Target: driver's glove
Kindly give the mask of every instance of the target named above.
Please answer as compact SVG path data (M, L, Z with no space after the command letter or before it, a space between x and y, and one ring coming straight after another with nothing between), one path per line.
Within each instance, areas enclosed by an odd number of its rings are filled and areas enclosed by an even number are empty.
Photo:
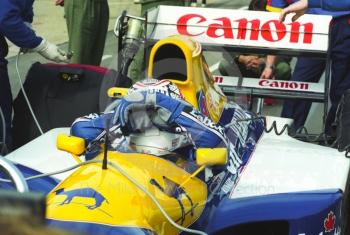
M141 132L153 127L153 125L164 128L168 126L173 122L173 118L177 117L181 112L185 105L181 101L173 99L170 97L159 92L140 91L136 91L124 97L120 102L115 111L115 115L113 121L114 125L115 124L119 123L124 134L130 133Z
M34 52L38 52L41 55L47 59L58 63L63 62L67 63L69 60L67 56L67 53L57 47L57 45L51 43L44 39L43 39L41 43L36 47L30 50L30 51Z
M130 94L121 99L118 105L115 110L115 114L113 120L113 124L119 123L124 134L135 132L140 132L145 130L151 127L152 125L150 118L146 114L148 109L153 109L155 102L155 98L153 97L145 91L140 92L134 92Z

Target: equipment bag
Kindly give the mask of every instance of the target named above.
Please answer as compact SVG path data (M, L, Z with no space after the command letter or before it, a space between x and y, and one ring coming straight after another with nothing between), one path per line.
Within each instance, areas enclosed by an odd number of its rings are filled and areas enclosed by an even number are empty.
M24 87L34 112L41 127L44 132L56 127L69 127L76 118L82 116L92 113L97 113L103 111L105 107L100 107L100 98L106 99L107 94L105 90L109 87L101 88L102 81L116 81L117 73L115 70L110 70L106 68L96 66L73 64L66 65L58 64L46 64L34 63L30 69L27 75ZM31 114L21 90L14 102L13 137L13 147L17 148L21 146L40 135L39 131ZM116 82L122 85L124 83Z
M337 143L337 147L339 151L345 151L349 152L350 148L350 90L347 90L343 95L339 103L338 110L337 110L335 123L336 125Z

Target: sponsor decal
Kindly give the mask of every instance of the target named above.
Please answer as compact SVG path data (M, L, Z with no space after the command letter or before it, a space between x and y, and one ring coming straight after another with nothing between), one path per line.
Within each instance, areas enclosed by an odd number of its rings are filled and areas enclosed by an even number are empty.
M201 91L198 95L199 98L198 99L199 106L200 110L205 116L209 116L209 112L207 107L205 97Z
M337 229L335 225L336 223L336 216L333 211L330 211L327 216L324 220L323 225L324 229L325 230L316 234L321 235L340 235L341 233L341 229L338 225ZM300 233L297 235L309 235L305 233L304 233Z
M261 79L259 82L259 86L263 87L280 88L285 88L297 90L309 90L309 84L300 82L281 81L275 81L271 80Z
M326 233L328 233L334 230L334 229L336 218L336 217L332 210L330 213L329 211L327 218L325 218L324 223L324 228Z
M187 14L180 17L177 21L177 30L179 34L190 36L192 37L205 35L214 39L219 38L243 40L257 41L261 39L270 42L278 42L287 38L290 43L312 44L314 26L311 22L302 24L298 22L286 23L280 22L277 20L271 20L263 22L259 19L250 20L243 18L238 19L226 17L221 17L213 19L209 19L200 14ZM204 30L198 31L192 31L189 26L193 26L198 27L202 26Z
M84 198L90 198L95 199L95 204L91 205L86 205L86 208L93 210L97 208L101 207L102 203L104 202L109 203L107 199L101 194L92 188L85 188L75 189L67 191L63 188L61 188L53 192L57 195L65 195L66 197L59 205L63 206L64 205L70 204L74 198L79 198L77 197Z
M209 118L205 116L200 115L196 110L192 109L190 113L190 115L192 115L194 117L200 122L206 126L212 129L217 131L223 136L225 136L224 129L224 128L220 126L215 123Z
M223 77L221 76L214 76L214 79L215 83L219 83L219 84L223 83Z
M341 228L339 227L336 229L335 229L333 233L329 233L321 232L317 234L319 235L332 235L330 234L335 235L340 235L341 233ZM308 235L310 234L302 233L297 234L300 235Z

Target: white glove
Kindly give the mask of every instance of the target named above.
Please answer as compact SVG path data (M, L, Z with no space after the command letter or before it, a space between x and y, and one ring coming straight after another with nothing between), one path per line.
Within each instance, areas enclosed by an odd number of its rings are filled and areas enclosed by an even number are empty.
M42 56L49 60L51 60L58 63L63 62L69 62L69 60L66 53L62 50L57 47L57 45L51 43L43 39L41 43L35 48L34 48L30 51L37 52Z

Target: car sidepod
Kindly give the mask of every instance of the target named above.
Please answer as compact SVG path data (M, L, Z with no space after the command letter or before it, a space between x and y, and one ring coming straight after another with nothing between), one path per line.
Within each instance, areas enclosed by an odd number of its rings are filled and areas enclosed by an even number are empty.
M218 235L223 234L248 235L254 234L275 235L273 234L284 235L337 235L341 233L341 222L340 213L342 194L342 190L332 190L308 191L304 192L279 194L234 199L226 198L222 200L215 210L210 216L208 225L206 231L210 234Z

